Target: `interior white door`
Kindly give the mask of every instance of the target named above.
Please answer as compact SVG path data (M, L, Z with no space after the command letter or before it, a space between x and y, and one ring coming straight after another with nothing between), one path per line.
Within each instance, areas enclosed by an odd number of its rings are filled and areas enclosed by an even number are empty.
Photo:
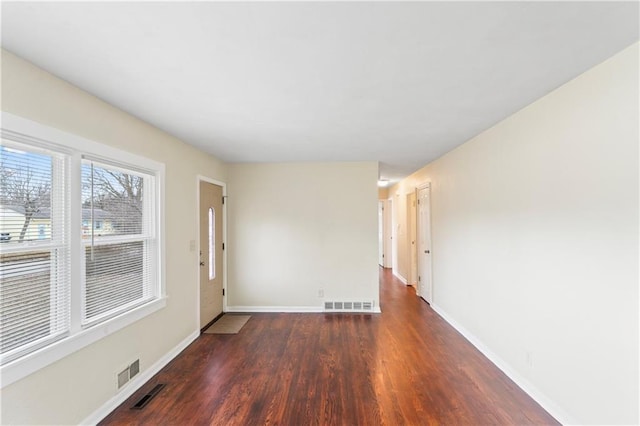
M384 240L384 261L383 266L386 268L392 268L393 264L393 244L392 235L393 231L392 226L392 213L393 209L392 200L388 199L383 202L384 206L383 218L384 224L383 236Z
M418 294L430 304L432 301L432 280L431 243L430 198L430 186L426 186L418 189L417 201L418 203L417 213L418 231L418 248L417 252L418 264Z
M410 260L408 278L407 276L408 284L417 287L418 268L417 265L417 246L416 242L417 238L417 209L416 192L414 191L407 195L406 201L407 209L407 222L408 226L407 243L407 248Z

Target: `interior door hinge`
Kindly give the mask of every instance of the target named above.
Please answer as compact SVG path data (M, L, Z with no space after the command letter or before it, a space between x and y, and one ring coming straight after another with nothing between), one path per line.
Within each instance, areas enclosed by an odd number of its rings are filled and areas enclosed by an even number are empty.
M222 292L223 297L225 294L225 290L223 287Z
M418 281L421 281L421 277L419 275L418 277Z
M225 244L223 241L222 246L222 250L225 250Z
M223 196L222 197L222 203L224 206L225 202L225 198L227 197Z

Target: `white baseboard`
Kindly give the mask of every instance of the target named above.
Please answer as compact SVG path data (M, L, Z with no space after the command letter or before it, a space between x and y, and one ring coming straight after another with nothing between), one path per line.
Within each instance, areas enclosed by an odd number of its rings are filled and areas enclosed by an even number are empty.
M81 422L80 425L95 425L101 421L141 387L173 359L200 335L199 331L195 331L187 337L151 366L142 372L128 383L114 396L106 402L99 408Z
M226 312L235 313L308 313L325 313L324 309L321 307L311 306L301 307L279 306L227 306ZM374 307L372 311L346 311L344 312L361 313L381 313L380 307Z
M404 284L407 285L408 285L408 282L406 278L405 278L401 275L400 274L393 271L393 275Z
M500 357L492 351L479 339L445 312L442 308L432 304L432 309L461 334L498 368L503 372L518 386L557 420L564 425L573 424L580 424L557 404L538 389Z
M319 313L323 312L323 308L320 306L227 306L226 312L230 312L265 313Z

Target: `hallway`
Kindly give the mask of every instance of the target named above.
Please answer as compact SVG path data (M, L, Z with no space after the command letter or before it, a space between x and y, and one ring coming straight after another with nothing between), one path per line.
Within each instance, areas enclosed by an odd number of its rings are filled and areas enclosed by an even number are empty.
M238 335L202 335L152 379L101 423L105 425L140 424L258 425L263 424L302 425L312 424L361 425L440 424L444 425L527 424L557 424L549 415L419 298L411 287L406 287L387 270L380 269L381 314L254 314ZM132 405L159 382L167 385L143 410L130 410Z

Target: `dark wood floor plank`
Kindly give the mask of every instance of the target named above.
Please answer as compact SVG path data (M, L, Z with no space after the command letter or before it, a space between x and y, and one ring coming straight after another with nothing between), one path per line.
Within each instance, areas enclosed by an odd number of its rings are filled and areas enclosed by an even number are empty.
M382 314L254 314L238 335L203 334L128 400L100 423L104 425L372 425L497 425L558 424L555 420L530 398L416 295L413 289L402 284L387 270L380 270ZM130 410L131 406L157 383L166 383L166 388L142 410Z

